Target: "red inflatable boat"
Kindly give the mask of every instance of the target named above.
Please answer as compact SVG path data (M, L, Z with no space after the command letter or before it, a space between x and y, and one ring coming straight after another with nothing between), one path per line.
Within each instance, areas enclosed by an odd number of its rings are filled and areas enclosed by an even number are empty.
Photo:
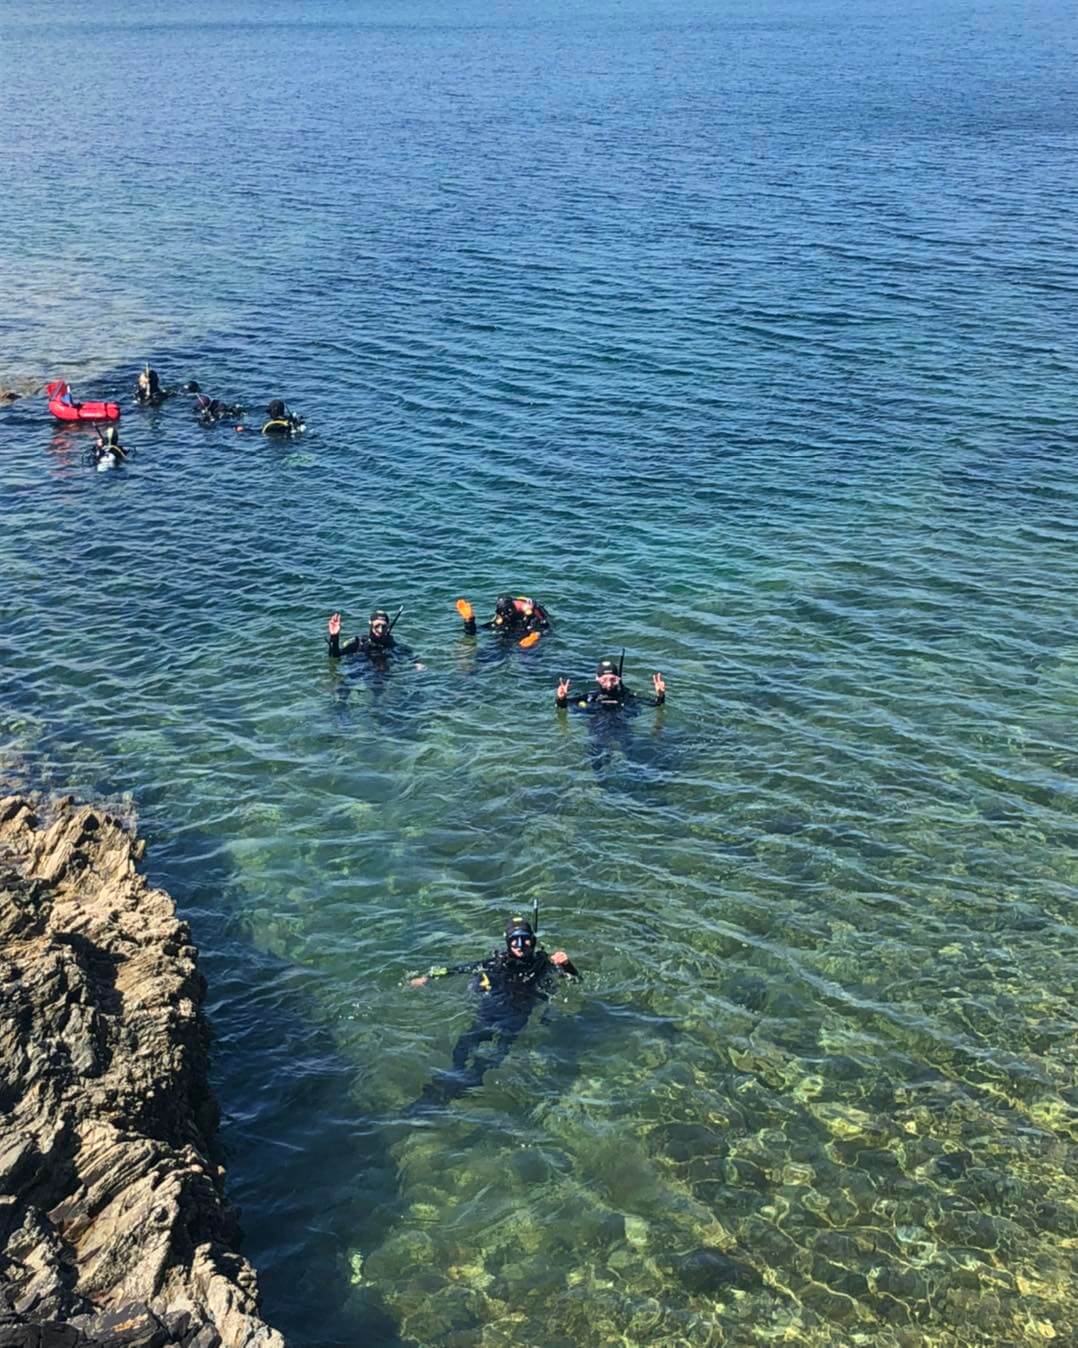
M47 384L46 391L49 398L48 409L55 418L67 422L92 422L118 420L122 412L118 403L111 402L93 401L89 402L78 402L73 400L68 384L62 381Z

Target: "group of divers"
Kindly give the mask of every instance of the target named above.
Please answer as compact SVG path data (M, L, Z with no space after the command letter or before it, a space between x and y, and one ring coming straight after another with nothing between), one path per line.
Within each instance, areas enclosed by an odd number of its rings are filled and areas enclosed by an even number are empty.
M551 988L561 978L577 981L581 974L563 949L549 954L538 943L538 906L530 918L515 913L506 924L503 946L484 960L434 968L408 979L412 987L423 987L432 979L450 975L470 975L470 988L477 998L477 1013L473 1024L458 1038L452 1053L452 1070L435 1075L404 1114L409 1118L442 1106L480 1083L485 1073L501 1063L537 1006L549 1000ZM624 651L619 659L608 657L599 660L592 689L573 693L571 679L561 676L555 692L556 708L619 721L632 707L665 705L666 685L661 673L652 674L653 695L637 694L623 680ZM546 608L531 596L499 595L491 618L480 625L470 602L460 597L455 605L469 637L486 630L497 642L529 649L554 627ZM417 663L413 652L394 638L393 629L404 608L391 618L383 608L371 612L366 632L341 643L341 613L333 613L328 620L328 656L360 661L374 672L383 672L395 661Z
M306 430L304 418L290 409L282 399L271 400L266 409L266 418L260 427L235 422L246 414L245 407L214 398L205 393L197 381L191 380L178 387L163 387L157 371L146 364L139 373L134 391L134 402L138 407L153 408L180 394L192 395L196 422L206 429L233 422L236 433L259 430L261 434L269 436L291 436ZM90 452L93 463L102 471L119 467L129 458L129 451L121 444L117 427L110 425L98 431L96 444Z
M452 975L470 975L469 988L478 1001L475 1022L459 1037L452 1052L452 1070L436 1074L404 1114L409 1118L443 1106L481 1083L486 1072L500 1065L537 1006L549 1000L553 985L562 978L577 981L582 976L565 951L546 952L538 943L538 904L534 904L531 917L515 913L505 925L504 944L483 960L433 967L408 979L411 987L424 987L430 980ZM636 694L623 680L624 651L619 659L608 657L599 660L592 689L574 693L569 677L559 678L555 696L556 708L585 714L615 725L632 707L665 705L666 685L660 672L652 675L653 695ZM480 625L469 601L460 597L455 604L468 637L485 630L508 650L513 644L527 650L554 628L546 607L532 598L505 593L498 597L491 619ZM396 640L392 632L403 611L403 605L392 618L383 608L371 612L366 632L341 643L341 613L333 613L328 620L328 656L358 662L375 674L385 674L395 662L409 662L422 669L412 650ZM244 416L244 408L209 397L194 380L177 389L163 388L156 372L147 365L139 374L134 396L137 404L152 408L178 393L194 394L196 419L207 428ZM304 421L280 400L270 401L261 434L289 436L304 430ZM99 467L116 467L128 456L112 426L99 433L95 456ZM237 423L236 431L254 430Z

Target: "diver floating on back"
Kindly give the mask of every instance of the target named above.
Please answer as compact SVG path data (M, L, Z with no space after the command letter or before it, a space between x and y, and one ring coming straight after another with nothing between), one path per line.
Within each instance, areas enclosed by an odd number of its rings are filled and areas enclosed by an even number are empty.
M543 633L552 630L552 623L546 609L530 597L513 595L506 593L499 596L491 619L482 624L482 628L497 636L517 641L521 646L528 647L535 644ZM456 608L463 621L466 635L476 635L477 624L472 606L468 600L461 598L456 601Z

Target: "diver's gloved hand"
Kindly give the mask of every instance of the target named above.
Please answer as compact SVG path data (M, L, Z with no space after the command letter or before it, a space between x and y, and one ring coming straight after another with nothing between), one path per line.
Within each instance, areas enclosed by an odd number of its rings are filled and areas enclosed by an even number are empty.
M341 616L338 611L330 616L328 623L328 631L331 637L339 635L341 627Z
M476 632L476 624L474 610L470 602L463 598L458 598L455 604L457 611L464 623L464 630L467 635L474 635Z

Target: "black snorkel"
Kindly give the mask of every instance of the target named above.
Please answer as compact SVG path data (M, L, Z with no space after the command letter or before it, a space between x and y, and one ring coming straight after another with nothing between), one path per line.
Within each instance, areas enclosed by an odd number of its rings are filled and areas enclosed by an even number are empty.
M539 902L537 897L534 897L532 907L532 925L535 936L538 937L539 927Z
M404 605L402 604L399 608L396 614L390 622L387 631L387 635L391 633L398 620L404 611Z
M625 655L625 649L623 646L620 658L618 669L618 677L620 682L622 678Z

